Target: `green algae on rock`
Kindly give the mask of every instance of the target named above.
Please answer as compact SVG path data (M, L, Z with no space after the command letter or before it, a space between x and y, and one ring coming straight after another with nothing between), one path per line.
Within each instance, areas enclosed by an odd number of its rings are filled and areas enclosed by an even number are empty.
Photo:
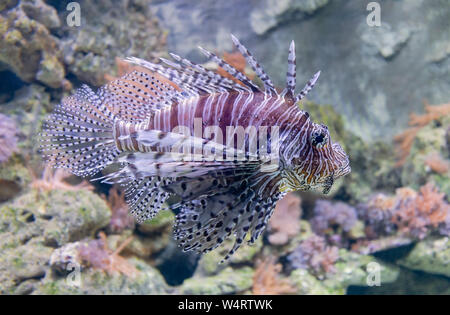
M59 295L64 294L137 294L145 295L146 294L168 294L168 288L161 274L157 270L138 258L131 258L127 261L138 270L139 274L135 277L129 277L118 272L112 275L101 270L97 270L92 268L83 269L79 275L79 283L75 277L72 282L71 278L63 277L53 274L48 274L35 288L33 294Z
M255 256L260 253L263 247L263 243L262 239L258 239L254 244L245 246L228 260L221 264L220 263L224 255L228 252L227 248L229 248L233 245L233 241L229 240L225 241L223 246L216 250L205 254L201 257L198 263L195 275L204 277L214 275L227 267L227 266L251 264L252 266Z
M318 279L304 269L297 269L292 272L289 278L298 290L297 294L345 294L349 286L356 285L367 286L370 275L368 269L371 263L375 263L380 275L380 284L392 283L397 279L399 271L398 267L383 263L370 256L350 252L344 249L339 249L339 259L335 265L335 271L332 273L328 273L324 279Z
M56 190L44 195L34 189L10 202L3 204L0 208L0 248L2 252L0 278L4 280L1 281L0 292L9 293L14 293L20 283L27 280L43 277L48 269L48 262L54 246L60 246L72 240L93 235L99 229L107 225L110 217L110 211L106 204L100 197L89 191L82 191L72 192ZM23 271L11 272L14 268Z
M58 39L51 34L47 26L57 27L60 23L55 9L41 1L37 0L35 1L20 1L18 5L14 7L0 11L0 36L4 38L0 43L0 61L2 62L19 77L26 82L39 81L52 88L57 88L62 85L65 74L65 68L62 62L62 54ZM40 23L43 22L48 25Z
M445 276L450 277L450 240L447 236L442 238L432 238L423 240L417 243L408 255L397 262L400 265L410 269L422 271L427 273L444 275Z
M232 294L241 293L251 288L253 283L253 278L254 270L249 267L245 267L237 269L232 269L231 267L227 267L216 275L208 277L193 277L186 280L184 282L176 291L181 294L192 294L196 295L201 294Z

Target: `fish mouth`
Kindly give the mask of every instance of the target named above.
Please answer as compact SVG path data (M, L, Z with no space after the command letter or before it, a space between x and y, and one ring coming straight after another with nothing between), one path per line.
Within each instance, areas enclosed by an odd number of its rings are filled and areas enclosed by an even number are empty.
M322 183L323 190L323 194L328 194L330 191L336 179L337 179L350 173L351 172L351 168L348 161L347 162L347 163L332 174L331 174L325 178L325 179Z

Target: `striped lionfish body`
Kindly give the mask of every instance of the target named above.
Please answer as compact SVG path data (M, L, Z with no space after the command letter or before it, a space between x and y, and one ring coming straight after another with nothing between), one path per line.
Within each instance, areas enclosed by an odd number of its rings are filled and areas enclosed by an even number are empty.
M252 244L263 231L277 202L286 192L322 187L324 194L329 191L335 179L350 172L348 157L338 143L333 143L326 126L312 122L308 113L299 109L297 104L313 87L319 76L319 71L297 95L294 41L290 45L286 86L282 92L278 92L259 64L242 44L232 35L233 42L265 86L261 89L243 74L210 52L200 48L204 54L235 78L236 82L173 54L174 62L161 58L162 64L155 64L136 58L127 58L137 66L135 70L107 84L95 93L86 85L62 102L44 125L42 150L54 167L66 168L80 176L92 176L110 165L120 165L119 170L111 171L99 179L109 183L120 183L126 186L126 197L132 213L139 222L152 218L170 196L175 197L169 207L177 213L173 236L184 250L195 250L202 253L215 249L229 236L235 235L235 243L225 259L234 253L248 236Z

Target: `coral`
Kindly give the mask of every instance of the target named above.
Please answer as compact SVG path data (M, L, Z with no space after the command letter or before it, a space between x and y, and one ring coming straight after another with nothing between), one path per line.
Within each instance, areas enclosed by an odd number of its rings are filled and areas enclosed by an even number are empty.
M365 223L365 234L370 240L386 234L393 233L395 230L395 225L391 221L394 211L394 207L396 203L396 199L395 196L388 196L381 193L377 193L369 198L369 200L365 203L358 205L358 212L359 216Z
M439 192L437 188L431 183L428 183L420 188L419 193L415 194L410 192L406 194L402 194L402 190L397 191L398 201L395 213L392 218L392 222L396 225L401 233L406 234L422 239L429 234L432 229L437 229L441 224L445 224L447 217L450 216L450 205L444 200L445 194Z
M409 124L411 127L407 129L403 132L394 137L394 141L397 143L396 152L398 157L397 166L402 166L406 161L410 153L413 144L417 134L423 127L430 123L430 122L445 116L450 115L450 103L439 105L430 106L425 100L424 105L425 109L425 113L421 115L415 113L411 113L410 116Z
M357 214L356 209L342 202L333 202L326 200L317 200L314 209L314 216L311 220L311 224L314 232L320 235L325 235L333 243L343 246L346 236L349 236L350 232L357 223Z
M366 225L366 234L369 239L374 239L381 236L392 235L398 231L402 237L409 237L421 239L434 232L439 231L445 234L445 228L450 216L450 206L445 199L445 194L440 192L434 184L428 183L420 188L418 192L408 187L398 188L394 196L388 196L381 194L374 196L365 204L358 206L358 211L360 216L364 221Z
M17 150L17 140L18 142L17 133L17 129L15 123L12 119L7 116L0 113L0 163L7 161L12 154Z
M440 174L445 174L449 172L450 168L450 162L442 157L439 153L435 152L428 155L425 159L425 165L430 168L433 172Z
M423 185L429 182L434 182L445 195L450 195L450 182L448 179L450 173L447 168L450 163L450 152L449 148L450 142L448 141L447 134L450 127L450 115L446 115L436 120L434 120L419 130L416 135L409 154L406 159L401 169L401 178L402 186L409 186L417 190Z
M125 229L134 227L134 220L129 214L128 210L128 206L125 200L123 191L122 193L116 188L118 187L114 187L110 189L109 194L107 201L112 213L111 218L109 225L109 229L114 233L120 233Z
M260 261L255 271L253 278L253 282L252 293L256 295L271 295L284 294L295 293L296 289L291 285L287 279L280 279L280 273L283 265L275 263L275 257L269 257L264 260Z
M124 241L117 249L113 251L108 248L107 244L106 235L102 232L99 233L100 238L96 240L92 240L82 243L78 249L80 258L83 265L98 269L105 271L110 275L118 272L130 277L134 277L138 275L138 270L124 258L119 255L122 250L132 241L133 237L132 235Z
M300 230L301 204L301 198L293 193L288 193L282 200L278 201L273 216L269 222L270 234L268 239L271 244L276 245L283 245L287 243L290 238L298 234Z
M299 246L287 257L292 267L297 268L309 269L315 274L320 275L324 275L335 272L335 267L334 265L339 258L339 249L335 246L328 246L324 237L312 234L312 236L301 242Z
M58 169L54 170L51 165L47 165L44 170L41 178L39 179L35 177L34 173L30 170L31 175L32 173L33 180L31 184L32 188L45 192L49 192L56 189L71 191L78 191L82 189L88 190L92 190L95 188L86 181L82 181L81 183L74 185L70 184L67 180L73 176L67 170L63 169Z

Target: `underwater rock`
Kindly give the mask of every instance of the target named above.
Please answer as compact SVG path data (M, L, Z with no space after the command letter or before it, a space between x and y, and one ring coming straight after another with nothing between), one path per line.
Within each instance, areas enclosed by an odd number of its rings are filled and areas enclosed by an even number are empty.
M239 251L238 251L226 261L221 264L220 263L223 258L228 252L229 248L233 246L234 241L228 238L221 247L215 250L205 254L201 256L200 260L198 262L197 268L195 274L197 276L208 276L216 274L230 265L253 264L254 257L261 252L263 245L262 238L258 238L254 244L242 246Z
M66 34L61 40L64 53L64 60L68 68L68 72L73 73L81 81L95 86L99 86L105 83L105 75L112 75L116 73L115 57L123 58L133 56L156 62L157 58L166 55L165 42L165 32L161 30L157 20L150 11L147 3L135 0L131 1L123 1L103 0L101 1L79 1L82 14L81 27L70 27L63 24L63 29ZM61 18L66 15L66 10L60 12Z
M276 27L281 24L288 22L286 21L298 20L305 17L306 15L310 15L320 8L328 4L329 0L281 0L283 1L275 0L263 0L250 14L250 24L253 30L256 34L261 35Z
M0 228L0 232L15 233L18 239L23 233L30 238L38 235L43 238L43 243L47 246L58 247L68 242L81 239L87 236L93 236L96 231L108 224L110 217L110 211L103 199L97 195L90 191L85 190L71 191L53 190L47 194L39 194L37 191L33 190L8 203L4 204L1 208L3 228Z
M21 161L17 159L11 159L7 162L2 164L0 168L0 183L2 188L0 192L0 202L6 201L11 199L22 191L26 187L31 183L32 179L29 169L21 163Z
M38 151L39 142L38 139L40 128L47 112L52 107L51 96L46 90L44 86L37 84L30 84L32 85L27 85L15 91L13 99L6 103L0 104L0 110L5 113L13 119L18 129L18 153L22 156L27 156L27 159L32 159L30 166L35 166L34 162L41 163Z
M337 294L343 294L340 292L334 292L323 285L322 282L312 275L305 269L296 269L290 274L289 279L291 283L295 286L297 290L296 294L303 295L323 295L336 293Z
M344 249L339 249L339 261L335 264L336 272L326 279L324 281L324 285L330 288L340 288L347 289L348 286L353 285L368 285L368 279L371 279L371 271L372 267L379 271L380 279L380 284L393 282L397 279L399 272L399 268L396 266L382 262L371 256L363 255L348 251Z
M59 40L51 34L47 27L58 27L60 23L55 9L39 0L24 0L14 7L0 12L0 36L4 39L0 43L0 61L10 69L25 82L39 81L52 88L57 88L62 85L65 74L65 69L62 63L62 55L60 47Z
M53 274L47 275L35 288L32 294L49 294L53 295L70 294L130 294L167 294L168 288L162 276L157 270L138 258L131 258L127 261L139 271L139 275L135 277L129 277L121 273L109 274L101 270L97 270L92 268L83 269L80 274L71 274L76 272L76 270L63 277Z
M417 243L407 256L397 261L398 264L407 268L434 274L438 274L450 277L450 240L447 236L442 238L434 238L426 239Z
M142 223L137 226L137 229L142 233L146 235L150 235L159 233L163 233L164 231L171 230L175 217L172 211L163 209L163 210L159 212L155 217Z
M8 248L2 249L2 254L0 260L0 294L18 294L25 289L19 286L24 282L33 279L39 279L45 276L48 266L48 261L52 251L52 248L44 246L39 242L29 242L29 243L13 248Z
M309 273L306 269L296 269L290 274L289 278L298 290L297 294L345 294L348 287L352 285L368 286L367 282L370 275L368 272L369 264L374 263L379 272L381 285L394 282L397 278L399 273L398 267L382 263L371 256L362 255L348 251L344 249L339 249L339 260L335 263L335 272L327 274L325 278L321 277L318 278Z
M407 25L400 25L396 26L396 29L393 29L390 24L384 23L379 27L373 27L366 31L367 25L365 22L359 26L365 30L362 34L361 38L369 45L374 46L381 55L385 59L391 58L397 54L400 50L402 46L406 44L409 39L411 35L411 28Z
M57 28L61 26L61 22L59 18L56 10L52 6L48 5L42 0L21 0L21 7L29 18L33 19L47 27L48 29L52 29Z
M86 190L81 190L77 191L53 191L49 193L47 204L40 209L40 213L47 217L51 217L44 230L45 243L54 246L60 246L66 243L74 240L78 240L86 236L92 236L99 229L106 226L109 222L111 213L105 202L98 195Z
M252 268L248 267L245 267L237 269L232 269L231 267L227 267L218 274L210 277L193 277L184 281L184 283L177 289L177 293L182 294L191 294L195 295L206 294L217 295L241 293L251 288L253 283L253 276L254 272Z
M352 286L347 289L347 294L355 294L359 295L363 294L390 295L432 295L450 295L450 282L449 278L443 276L439 276L411 270L405 268L401 268L398 278L395 282L390 283L379 286L369 287L367 285L361 286Z
M160 211L152 220L148 220L143 223L137 225L137 229L139 232L127 246L125 251L133 253L132 254L142 258L147 259L151 256L160 252L165 249L172 240L172 227L174 220L174 215L169 209L164 211ZM123 238L123 234L119 237Z

